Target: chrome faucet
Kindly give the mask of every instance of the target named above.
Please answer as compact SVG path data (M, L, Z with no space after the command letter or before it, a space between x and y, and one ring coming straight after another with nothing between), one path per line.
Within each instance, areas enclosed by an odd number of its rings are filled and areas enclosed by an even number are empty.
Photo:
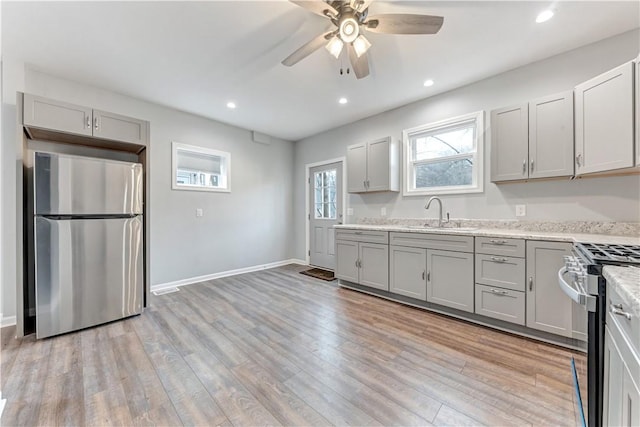
M439 213L438 226L439 228L443 227L444 224L449 222L449 214L447 211L447 216L446 220L443 219L442 204L442 202L440 198L435 196L430 198L425 206L425 209L429 209L430 206L433 201L437 201L439 205Z

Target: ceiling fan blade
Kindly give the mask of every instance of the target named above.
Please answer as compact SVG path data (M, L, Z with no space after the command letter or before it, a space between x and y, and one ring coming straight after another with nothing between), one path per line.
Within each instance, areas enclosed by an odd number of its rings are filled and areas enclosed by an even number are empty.
M327 17L327 12L337 17L338 11L334 7L327 3L323 1L319 0L314 1L308 0L288 0L295 4L319 15Z
M298 49L282 61L282 64L286 66L292 66L308 56L312 53L324 46L328 43L327 37L334 33L330 31L319 35Z
M444 18L439 16L408 14L381 14L372 16L364 23L364 28L370 32L390 34L434 34L439 31L443 24Z
M354 49L351 44L348 44L348 49L349 57L351 64L352 68L357 79L361 79L369 75L369 68L368 57L366 53L363 54L358 58Z
M361 12L368 8L372 1L373 0L350 0L350 4L351 8L360 12Z

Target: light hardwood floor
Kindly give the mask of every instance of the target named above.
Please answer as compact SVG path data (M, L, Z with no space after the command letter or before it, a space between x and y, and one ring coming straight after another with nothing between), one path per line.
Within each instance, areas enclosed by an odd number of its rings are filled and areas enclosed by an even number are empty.
M13 327L2 328L1 391L7 402L1 421L2 426L63 425L392 425L576 425L569 360L574 356L582 376L587 365L583 354L521 338L338 287L335 282L325 282L298 274L303 267L294 265L182 287L179 292L153 298L152 307L134 318L37 342L32 336L16 341Z

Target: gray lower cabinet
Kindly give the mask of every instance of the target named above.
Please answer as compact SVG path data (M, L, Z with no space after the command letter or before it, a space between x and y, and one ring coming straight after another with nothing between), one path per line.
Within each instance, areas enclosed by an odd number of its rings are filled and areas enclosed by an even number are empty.
M474 253L468 253L427 249L427 301L464 311L474 312Z
M526 304L526 326L535 329L567 337L579 339L586 341L587 314L585 310L565 295L558 285L557 273L564 265L563 256L570 255L572 244L568 243L540 241L526 241L526 261L527 291Z
M70 134L96 137L121 142L143 145L147 144L148 123L145 121L117 114L89 108L29 94L24 94L24 124L28 129L33 128L51 130Z
M640 363L638 357L627 344L616 324L607 324L605 328L604 363L604 380L603 425L614 426L640 426Z
M389 290L389 246L385 243L373 243L365 241L358 241L370 239L375 240L386 239L387 233L356 234L340 230L336 236L353 240L342 240L336 239L336 268L335 275L339 279L387 291Z
M525 262L524 258L509 257L483 254L476 254L475 275L476 283L507 289L519 291L525 291Z
M476 284L475 289L475 312L482 315L521 325L525 325L525 293L523 292Z
M427 293L426 271L427 253L426 249L397 246L390 246L390 258L389 262L390 266L390 292L425 301Z

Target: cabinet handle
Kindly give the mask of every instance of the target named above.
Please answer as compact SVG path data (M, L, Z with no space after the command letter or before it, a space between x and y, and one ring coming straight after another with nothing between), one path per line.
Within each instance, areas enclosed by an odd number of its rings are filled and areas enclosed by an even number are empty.
M507 295L507 291L495 289L491 289L491 292L498 295Z
M529 277L528 281L529 283L529 291L532 291L533 289L533 277Z
M425 280L425 271L423 271L422 274L422 280Z
M361 231L355 231L355 233L353 234L360 235L363 233Z
M506 241L504 240L499 240L493 239L489 241L491 242L489 243L497 245L502 245L506 243Z
M576 164L577 166L581 166L581 164L582 154L578 154L576 157Z
M91 127L91 118L88 116L87 115L86 122L87 128L90 129Z
M534 160L532 160L534 159L530 160L530 172L533 173L534 169Z
M98 117L94 118L94 125L96 130L100 129L99 128L99 126Z
M612 314L624 317L628 320L631 320L631 314L623 310L622 304L611 304L611 312Z
M502 263L506 262L507 260L506 258L491 256L490 259L495 262Z
M526 159L523 160L522 171L523 175L526 174L527 170L527 163Z
M430 279L430 271L428 271L427 274L427 280L429 283Z

